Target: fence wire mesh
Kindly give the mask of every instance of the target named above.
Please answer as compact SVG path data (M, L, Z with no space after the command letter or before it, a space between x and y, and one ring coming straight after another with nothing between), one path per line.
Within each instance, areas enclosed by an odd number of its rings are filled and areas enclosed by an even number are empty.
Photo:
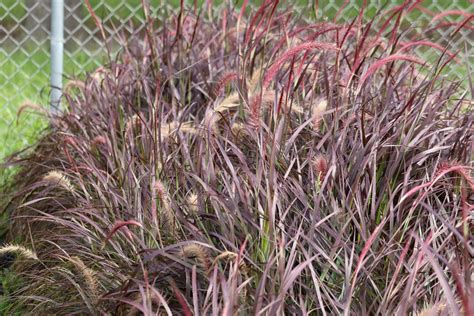
M22 147L30 141L31 137L44 123L33 117L29 118L31 123L18 125L16 119L19 106L27 100L33 103L47 104L48 98L49 66L49 37L51 9L51 0L0 0L0 141L3 140L3 146L0 145L0 160L6 154ZM105 61L105 49L107 43L116 53L121 45L114 45L120 36L132 37L144 29L144 17L141 0L90 0L93 10L101 20L109 42L105 43L83 0L64 0L65 6L64 17L65 35L64 78L80 76L97 67ZM450 36L454 26L449 23L462 21L466 16L456 14L448 15L433 24L433 16L442 12L457 13L451 10L462 10L466 12L474 12L474 4L469 0L433 0L422 2L423 10L417 10L405 17L405 23L410 26L408 32L423 32L433 41L443 46L449 46L451 51L460 51L460 58L466 60L472 65L474 54L473 44L474 38L472 19L468 23L468 27L464 29L455 37ZM338 20L349 21L357 16L363 1L350 0L341 11L345 0L318 1L317 19L332 19L339 11ZM380 8L388 4L385 0L368 1L368 6L365 12L368 17L375 15ZM468 71L458 69L451 69L451 74L461 79ZM155 11L163 5L160 0L152 0L150 4ZM178 0L165 1L167 6L178 5ZM388 1L389 6L399 5L402 1ZM421 48L416 52L426 58L425 52Z

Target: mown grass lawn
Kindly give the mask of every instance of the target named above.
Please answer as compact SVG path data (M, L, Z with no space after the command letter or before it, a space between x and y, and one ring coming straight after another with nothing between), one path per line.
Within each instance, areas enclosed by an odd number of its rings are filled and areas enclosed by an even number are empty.
M49 91L48 87L50 63L48 49L40 47L29 50L19 51L12 54L0 50L0 65L1 69L0 76L0 161L10 154L20 150L31 144L37 137L40 131L47 127L47 121L44 116L27 108L18 117L18 109L26 102L48 107ZM65 58L64 62L66 78L82 73L80 66L85 66L85 71L89 71L106 60L99 56L92 60L82 51L69 58ZM73 64L70 59L75 60Z
M18 150L31 143L38 131L42 129L45 125L45 120L39 116L27 111L17 119L17 112L20 105L27 100L39 104L44 104L47 100L47 95L46 91L40 92L47 85L48 79L48 75L45 68L38 70L38 66L49 64L49 57L43 50L39 50L29 57L20 52L9 56L4 52L0 51L1 66L2 70L0 102L0 138L2 141L0 148L0 158L3 158L10 153ZM18 65L20 65L20 71L18 71Z

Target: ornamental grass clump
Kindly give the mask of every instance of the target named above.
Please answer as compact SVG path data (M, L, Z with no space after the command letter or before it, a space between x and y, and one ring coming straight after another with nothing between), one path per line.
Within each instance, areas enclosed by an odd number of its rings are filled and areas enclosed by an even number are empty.
M418 3L399 6L365 24L361 15L349 24L306 22L277 7L277 2L267 0L257 9L238 10L229 6L180 9L168 19L156 24L145 7L148 24L141 46L125 49L119 58L89 76L82 84L74 83L74 93L63 95L64 113L52 118L52 127L28 155L14 162L21 168L8 191L8 201L1 206L9 217L9 243L2 251L23 254L10 268L22 285L10 293L7 313L122 315L180 314L187 315L275 314L368 315L413 314L442 309L444 313L473 315L474 309L472 297L473 132L472 91L462 90L466 85L446 79L442 72L456 55L443 51L434 65L415 57L413 50L425 37L405 38L399 22L407 11L420 9Z

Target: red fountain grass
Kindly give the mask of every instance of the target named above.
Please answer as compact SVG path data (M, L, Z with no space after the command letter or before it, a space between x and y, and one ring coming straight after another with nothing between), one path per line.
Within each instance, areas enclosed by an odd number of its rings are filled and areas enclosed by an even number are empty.
M155 23L146 7L147 30L142 51L129 49L64 95L65 113L52 118L51 128L35 146L10 162L20 168L0 204L9 220L7 242L0 253L18 256L8 269L18 282L7 289L5 314L149 315L154 314L212 315L251 314L279 315L332 314L361 315L422 314L432 311L468 315L473 309L472 262L473 160L473 97L461 85L440 76L440 72L452 58L448 50L421 37L407 39L400 18L409 11L423 9L419 1L409 1L366 23L361 12L356 23L334 24L299 21L270 0L257 9L237 10L226 4L222 10L203 5L202 11L182 7L169 18ZM418 45L442 52L437 67L411 55Z

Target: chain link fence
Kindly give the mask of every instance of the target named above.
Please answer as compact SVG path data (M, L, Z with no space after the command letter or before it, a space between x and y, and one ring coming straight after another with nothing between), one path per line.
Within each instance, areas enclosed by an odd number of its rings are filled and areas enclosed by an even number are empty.
M28 124L16 124L16 118L19 106L27 100L36 103L47 104L49 91L48 87L50 66L49 39L51 8L51 0L0 0L0 159L9 153L26 145L34 134L44 123L32 117L28 117ZM64 70L65 78L81 76L97 67L105 61L105 44L110 45L116 53L121 46L104 42L100 33L88 11L84 0L64 0L65 5L64 16ZM468 25L454 39L450 35L454 27L449 23L462 21L467 16L456 14L447 15L434 24L433 16L442 12L459 13L450 10L462 10L466 12L474 12L474 5L471 0L434 0L421 2L425 10L417 10L408 15L404 21L410 25L410 31L424 32L435 42L444 46L449 45L451 51L460 51L461 59L467 60L473 65L474 49L473 20L468 21ZM132 37L144 30L144 16L141 5L141 0L90 0L93 10L101 20L108 39L115 40L122 36ZM339 20L349 20L356 17L363 1L349 0L344 8L345 0L319 0L317 19L332 19L340 9ZM371 0L366 11L366 16L375 15L377 10L388 4L388 6L399 4L403 1ZM150 4L153 9L163 5L160 0L152 0ZM179 0L162 1L171 6L179 4ZM463 71L451 69L454 75L463 76ZM418 53L423 55L424 51L420 49Z

